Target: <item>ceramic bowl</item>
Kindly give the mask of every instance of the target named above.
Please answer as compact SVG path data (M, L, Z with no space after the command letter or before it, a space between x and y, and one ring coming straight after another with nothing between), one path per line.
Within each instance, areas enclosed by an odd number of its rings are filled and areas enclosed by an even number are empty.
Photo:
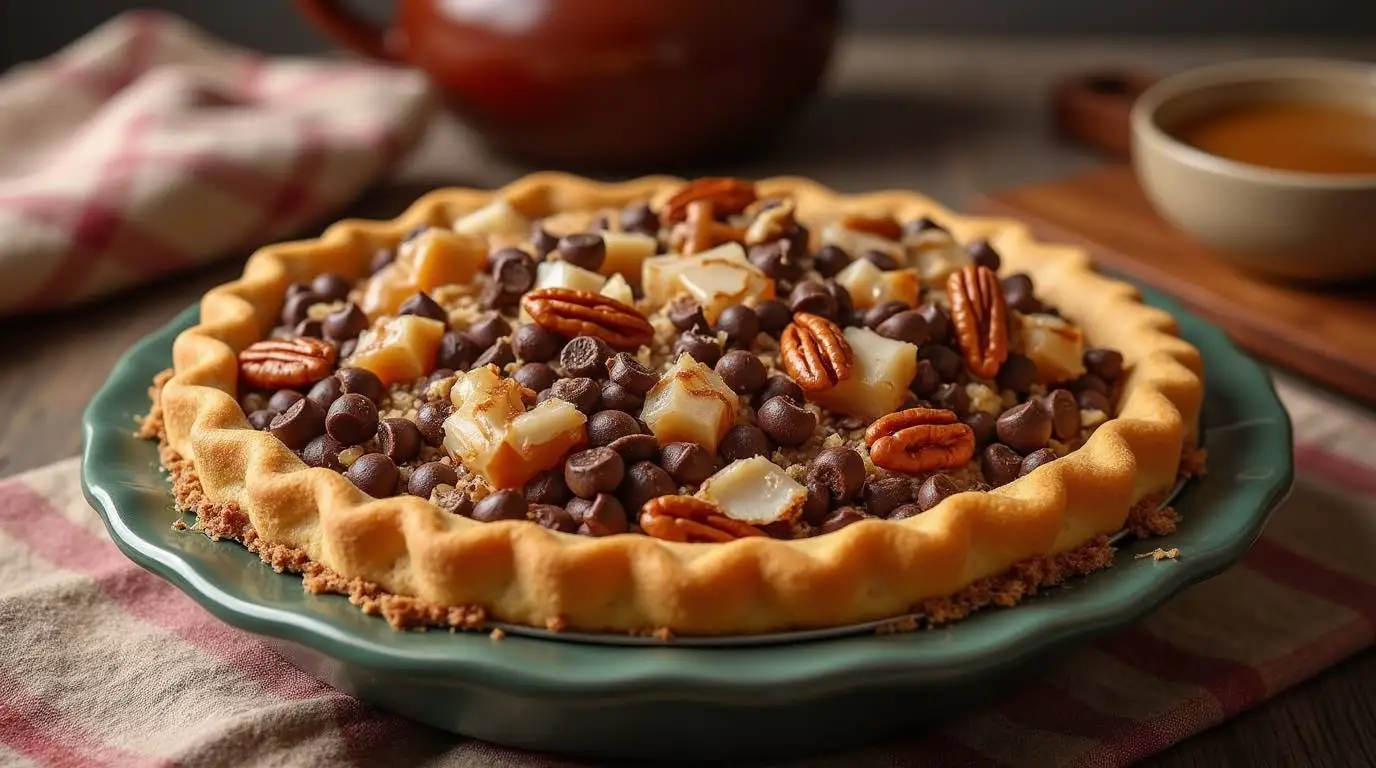
M148 382L170 364L173 338L197 319L193 308L130 350L84 413L83 489L122 551L231 625L259 635L293 664L344 691L432 726L511 746L606 757L688 759L801 754L865 743L915 729L1007 691L1018 679L1035 674L1055 654L1142 617L1187 585L1218 573L1243 556L1292 484L1291 425L1263 369L1236 349L1220 332L1147 290L1146 299L1178 316L1183 335L1203 352L1208 385L1201 427L1211 464L1208 476L1188 482L1174 503L1184 516L1180 529L1168 538L1123 543L1113 568L1026 601L1013 610L986 610L949 627L887 636L868 632L743 647L692 647L651 643L631 647L511 634L499 642L482 633L398 632L338 596L306 594L298 577L276 573L238 545L172 529L181 516L173 509L166 477L158 469L155 445L132 436L132 417L146 411ZM1160 563L1134 558L1159 546L1178 546L1190 556Z
M1214 156L1173 138L1172 131L1187 121L1240 104L1277 101L1336 102L1376 111L1376 64L1331 60L1273 59L1240 61L1190 70L1157 82L1134 103L1131 117L1133 165L1146 195L1164 218L1244 268L1282 278L1328 281L1376 275L1376 176L1332 175L1275 170Z

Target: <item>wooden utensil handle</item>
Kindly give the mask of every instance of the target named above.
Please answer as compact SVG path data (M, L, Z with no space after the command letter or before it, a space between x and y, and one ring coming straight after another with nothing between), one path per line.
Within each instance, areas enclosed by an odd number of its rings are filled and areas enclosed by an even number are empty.
M1106 71L1076 74L1061 80L1052 91L1052 108L1056 129L1063 137L1120 158L1127 158L1130 153L1130 114L1133 103L1156 79L1138 72Z

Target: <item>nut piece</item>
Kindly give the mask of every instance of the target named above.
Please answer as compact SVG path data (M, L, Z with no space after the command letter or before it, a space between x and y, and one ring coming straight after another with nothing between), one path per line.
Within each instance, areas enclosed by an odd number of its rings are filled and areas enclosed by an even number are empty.
M887 240L898 241L902 236L902 226L892 214L876 215L853 213L849 213L844 215L840 221L841 226L848 230L867 233Z
M806 488L791 478L784 469L762 455L736 461L711 476L703 484L697 496L719 507L722 514L730 518L756 525L763 525L780 521L792 521L800 515L807 496Z
M1044 314L1034 314L1021 316L1019 331L1025 355L1036 364L1038 379L1042 384L1054 384L1075 379L1085 372L1083 361L1084 337L1079 328L1054 315Z
M967 366L971 372L982 378L994 379L1008 354L1008 339L1007 332L1008 310L997 274L986 267L970 265L951 275L946 283L956 335Z
M854 362L852 375L831 389L810 394L810 399L827 409L857 418L867 422L893 412L900 407L909 395L909 387L918 374L917 348L913 344L884 337L868 329L851 326L845 329L844 338L852 350Z
M653 498L643 506L640 515L640 526L645 533L653 537L669 541L725 543L740 538L765 535L762 531L749 524L724 516L719 508L710 502L690 496L670 495Z
M240 382L248 388L265 389L303 389L329 375L336 357L336 347L322 340L306 336L288 339L259 341L242 350L238 356Z
M415 315L404 315L397 317L386 317L360 335L354 354L349 358L348 365L372 371L386 386L401 381L409 381L426 375L434 369L438 347L445 330L444 322Z
M703 177L690 182L673 194L665 203L661 212L661 221L665 224L674 224L684 221L687 217L689 203L705 201L711 204L711 213L718 215L734 215L742 212L758 198L753 182L740 179L716 177Z
M793 321L784 331L780 340L780 358L786 372L807 392L820 392L831 388L851 377L854 363L854 353L838 325L818 315L802 312L795 315Z
M970 461L974 454L975 438L971 427L958 421L955 413L949 410L913 408L884 416L870 425L866 432L866 441L875 465L891 471L907 474L916 474L933 470L958 468Z
M600 338L616 349L633 350L652 341L654 334L653 326L635 309L615 300L591 292L558 288L533 290L522 298L522 308L536 324L545 329L568 338L585 335Z
M688 354L683 354L662 376L646 395L641 417L662 446L675 442L694 442L715 453L720 440L735 422L739 406L738 398L717 373Z
M685 221L673 226L670 236L671 246L685 254L696 254L728 242L741 242L745 236L745 230L717 220L713 211L712 203L705 200L698 200L688 203Z

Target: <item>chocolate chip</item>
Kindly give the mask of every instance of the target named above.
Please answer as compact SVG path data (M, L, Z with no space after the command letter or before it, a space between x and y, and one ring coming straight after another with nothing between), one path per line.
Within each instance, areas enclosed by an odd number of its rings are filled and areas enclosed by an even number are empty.
M302 282L294 282L289 284L286 290L285 297L288 298L302 294L314 293L310 283Z
M813 268L824 277L833 277L852 262L849 254L839 247L834 245L825 245L818 250L813 259Z
M814 458L809 467L807 477L809 484L816 483L825 488L831 500L843 504L852 501L860 493L865 480L866 470L862 457L853 449L839 446L824 449Z
M923 344L928 338L927 324L920 312L912 310L906 310L897 313L881 323L875 330L880 336L917 345Z
M326 300L312 291L307 290L289 296L285 299L280 319L283 325L290 327L295 326L306 319L309 307Z
M1039 404L1030 402L1017 405L1003 412L998 418L996 424L996 432L1000 441L1023 455L1046 446L1052 434L1052 419L1048 411Z
M932 230L943 232L948 231L929 217L924 216L919 219L906 222L903 227L903 232L905 236L916 236Z
M581 268L596 272L602 267L606 257L606 247L604 239L601 235L590 233L576 233L560 238L557 248L560 256L563 260Z
M560 354L560 363L566 376L605 379L608 375L607 360L612 357L613 352L608 344L600 338L592 336L578 336L567 343Z
M325 410L312 398L304 398L293 403L290 407L273 418L269 426L270 432L289 448L301 449L313 438L323 433L325 428Z
M367 316L357 304L351 302L345 307L326 316L322 324L322 331L326 339L337 342L355 338L370 326Z
M504 296L518 296L530 290L534 286L537 275L537 264L526 252L516 248L504 248L493 254L489 271L494 283Z
M947 475L938 473L927 478L919 487L916 497L916 502L923 512L933 508L946 498L961 491L960 486Z
M828 291L825 285L819 282L809 280L797 284L792 291L789 298L790 309L795 313L804 312L827 318L835 318L837 310L835 297Z
M549 470L537 474L526 483L524 490L525 498L532 504L550 504L561 505L566 503L572 495L563 479L562 471L554 470Z
M620 221L623 231L634 232L653 237L657 236L660 226L659 216L645 203L639 203L623 209L620 214Z
M644 397L629 390L614 381L608 381L603 384L601 390L601 403L604 408L630 413L639 411L644 403Z
M620 485L625 475L625 462L617 452L607 447L595 447L574 453L565 459L564 470L564 480L574 494L584 498L593 498L597 493L613 491Z
M567 512L577 525L577 532L584 535L599 537L627 532L629 525L626 512L620 500L610 494L601 493L591 500L576 498L568 503Z
M602 410L588 418L586 431L589 445L596 447L607 446L617 439L626 436L640 433L639 425L634 417L627 413L619 410Z
M771 538L776 539L786 540L794 538L795 532L793 523L787 520L777 520L773 522L757 525L758 528Z
M1002 280L1005 301L1010 308L1025 314L1032 314L1042 312L1045 306L1036 298L1031 277L1023 273L1017 273L1007 277Z
M499 369L504 369L508 365L516 361L515 354L509 341L501 340L486 349L474 362L471 370L476 370L491 365L495 366Z
M415 423L405 418L388 418L378 423L377 436L380 450L396 463L402 464L414 459L419 455L422 439L419 429Z
M551 366L542 362L528 362L520 366L512 375L512 378L524 387L538 393L551 387L559 379L558 375Z
M510 324L498 314L493 313L477 321L467 329L466 334L481 348L487 348L493 346L501 339L512 336L512 330Z
M941 379L934 366L930 360L922 359L917 362L916 374L910 386L911 392L920 399L929 399L934 396L941 385Z
M867 513L878 517L886 517L899 506L913 501L913 494L911 484L906 478L891 477L880 479L876 478L868 480L863 484L862 495Z
M857 324L856 314L849 290L832 279L827 279L824 285L827 291L831 295L836 306L836 312L833 319L840 325L844 326Z
M770 438L781 445L790 446L800 445L810 438L817 426L817 417L813 412L797 405L786 398L776 397L764 403L756 412L756 418L759 425Z
M286 389L276 391L268 400L265 407L279 412L287 410L293 404L298 400L302 399L303 395L298 391Z
M357 367L343 367L336 372L336 377L339 381L342 393L348 394L352 393L364 396L375 404L381 403L386 394L386 388L378 376L368 369Z
M744 305L730 305L719 314L715 330L725 333L728 345L738 348L747 349L753 344L760 329L760 325L758 316L753 309Z
M448 324L448 314L441 305L426 293L422 291L415 294L403 301L397 311L398 316L411 315L436 320L443 323Z
M452 407L449 402L441 400L432 400L422 403L418 410L417 425L420 431L422 438L426 444L437 447L443 443L444 437L443 422L450 414Z
M777 299L768 299L759 303L755 308L759 323L759 330L775 338L779 337L792 320L792 313L787 304Z
M568 511L561 506L546 504L536 504L532 503L529 507L530 517L537 523L547 529L565 533L574 533L577 529L578 525Z
M1078 402L1080 407L1085 410L1097 410L1107 415L1112 415L1112 405L1108 396L1100 392L1092 390L1082 390L1078 396Z
M277 409L264 408L255 410L246 415L248 422L253 429L261 431L269 429L273 420L279 413Z
M710 367L715 366L722 356L722 349L715 336L708 336L690 331L686 331L679 336L675 344L675 354L687 354L692 356L694 360Z
M434 503L443 511L465 517L472 517L474 506L468 494L453 488L443 492L437 496Z
M801 513L802 519L810 525L819 526L824 522L831 506L829 489L821 481L809 480L806 484L807 493Z
M608 365L608 376L611 381L623 387L630 392L639 395L644 395L659 381L660 376L641 363L635 356L624 351L613 356Z
M487 496L473 506L472 519L482 522L494 522L506 520L527 520L527 502L518 490L499 490Z
M689 442L673 442L664 446L660 455L660 464L679 486L695 486L700 484L713 474L717 468L716 458L701 445Z
M312 386L306 397L316 403L321 409L322 415L343 393L342 382L336 377L331 376L321 380Z
M437 348L436 361L439 366L458 371L468 371L482 348L470 337L465 333L453 331L449 331L442 336Z
M800 260L809 254L810 244L810 229L795 221L785 226L779 240L789 243L790 255L796 260Z
M1124 359L1121 353L1115 350L1102 348L1090 348L1083 353L1083 362L1088 372L1106 382L1112 382L1116 380L1122 375L1124 368Z
M1001 258L995 249L985 240L981 239L970 243L967 247L967 252L976 266L982 266L997 272L1001 265Z
M547 231L541 223L538 222L532 226L531 244L537 257L542 258L555 250L558 244L559 238Z
M344 474L355 486L365 493L375 498L387 498L396 493L400 477L399 470L393 461L380 453L369 453L359 457L351 464Z
M311 290L328 301L341 301L346 299L352 288L352 283L346 278L340 274L327 272L316 276L311 284Z
M935 304L925 304L918 309L922 314L928 325L929 340L938 344L944 344L950 340L951 332L951 322L949 312L944 308Z
M963 363L961 355L949 347L939 343L929 343L922 346L919 350L919 359L931 362L939 378L944 382L952 382L959 376Z
M732 427L725 433L718 446L718 452L724 462L728 462L757 456L767 456L770 451L770 444L767 435L756 425L739 424Z
M1050 414L1053 428L1053 434L1059 441L1068 441L1078 436L1081 426L1080 411L1077 399L1068 389L1057 389L1044 396L1040 401Z
M1077 393L1087 391L1095 391L1107 396L1111 395L1111 389L1105 381L1096 375L1086 373L1068 384L1068 388Z
M345 469L339 459L339 454L346 447L327 435L322 434L312 439L301 451L301 458L309 467L322 467L342 473Z
M1049 448L1043 448L1035 451L1024 457L1019 467L1018 476L1026 475L1042 465L1049 463L1059 458L1055 451Z
M993 487L998 487L1006 484L1016 478L1020 469L1022 457L1007 446L1001 443L993 443L985 448L981 455L981 473L986 483Z
M947 383L939 386L930 400L936 407L952 411L959 415L965 414L969 411L971 403L969 395L964 385L957 383Z
M357 348L357 338L350 338L339 343L338 348L338 353L337 358L342 361L352 357Z
M365 442L374 436L378 425L378 412L372 401L359 394L351 393L342 395L329 408L325 422L327 434L344 445L355 445Z
M909 305L902 301L890 300L873 306L864 312L861 323L872 330L876 330L885 321L898 314L907 311L911 311ZM926 326L925 317L923 319L925 331ZM921 313L916 310L911 310L915 312Z
M899 263L893 256L886 252L878 250L868 250L861 254L861 258L866 260L882 271L891 271L899 268Z
M545 390L549 397L555 397L569 402L586 415L591 415L599 410L601 396L599 387L596 382L589 378L583 377L559 379L549 389Z
M743 397L748 397L758 391L765 385L768 372L761 360L754 353L742 350L734 350L724 355L716 364L715 371L729 388Z
M427 387L435 383L455 376L456 374L454 370L446 368L437 368L426 377Z
M794 258L791 244L781 239L772 242L756 245L750 249L748 258L751 264L772 279L796 281L802 276L803 270Z
M846 506L837 509L829 515L820 527L820 534L832 533L866 518L857 508Z
M914 517L920 514L924 511L920 505L916 503L909 503L901 505L893 510L889 515L887 519L891 521L899 521Z
M651 461L643 460L632 464L626 469L625 478L618 494L619 499L632 516L637 517L644 504L653 498L677 493L678 487L666 471Z
M307 318L296 325L292 332L296 336L301 337L320 338L324 338L322 321L317 319Z
M456 470L450 465L438 461L434 461L421 465L412 472L408 482L407 492L426 500L430 498L436 486L441 485L455 486L458 482L458 476Z
M1038 370L1035 362L1027 356L1017 353L1010 353L998 372L996 379L999 388L1010 390L1019 395L1025 395L1036 382L1038 375Z
M682 332L697 330L706 331L709 327L703 310L700 304L690 297L685 295L680 295L670 301L666 310L667 316L676 329Z
M775 397L783 397L800 406L806 404L805 396L800 386L790 378L784 375L777 374L769 376L765 384L756 397L756 403L761 404Z
M370 275L374 275L393 263L396 257L396 250L389 248L380 248L374 252L373 256L370 258L368 270Z
M560 351L562 340L555 334L537 325L527 324L516 329L512 335L511 342L515 353L520 360L528 362L547 362L556 356Z
M974 433L976 449L982 449L994 440L996 429L996 417L984 411L976 411L960 417L960 421L968 425Z
M607 446L621 455L627 464L655 459L659 452L658 440L651 434L637 434L618 438Z

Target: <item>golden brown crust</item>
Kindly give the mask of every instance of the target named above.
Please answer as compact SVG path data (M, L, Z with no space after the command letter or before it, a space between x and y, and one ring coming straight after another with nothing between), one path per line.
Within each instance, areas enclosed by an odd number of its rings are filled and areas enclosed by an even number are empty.
M481 523L447 514L414 496L372 500L336 472L306 466L272 436L250 430L234 396L237 352L265 335L289 283L326 270L360 276L376 247L391 246L417 224L446 224L499 195L532 218L557 210L593 209L667 197L683 181L659 176L609 186L558 173L529 176L497 192L457 189L432 192L393 222L342 221L316 239L268 246L253 254L241 279L212 290L203 298L200 324L180 334L174 346L175 373L162 394L169 449L194 461L207 500L236 504L263 540L291 548L330 570L436 606L483 606L493 618L533 626L559 624L585 631L631 631L666 626L679 635L752 633L839 625L906 614L913 606L948 595L1025 560L1065 553L1123 527L1130 508L1174 485L1185 447L1192 447L1203 390L1199 352L1178 337L1170 314L1141 304L1133 287L1091 272L1087 256L1078 248L1038 243L1015 221L955 216L925 198L902 191L843 198L805 179L777 178L759 182L760 197L792 195L803 218L857 211L894 214L903 221L931 215L963 240L989 238L1010 270L1030 273L1042 295L1085 328L1091 343L1120 349L1131 368L1122 392L1118 417L1099 427L1082 448L992 492L956 494L922 515L899 522L865 520L828 535L795 541L750 538L719 545L671 543L633 534L592 540L520 523Z

